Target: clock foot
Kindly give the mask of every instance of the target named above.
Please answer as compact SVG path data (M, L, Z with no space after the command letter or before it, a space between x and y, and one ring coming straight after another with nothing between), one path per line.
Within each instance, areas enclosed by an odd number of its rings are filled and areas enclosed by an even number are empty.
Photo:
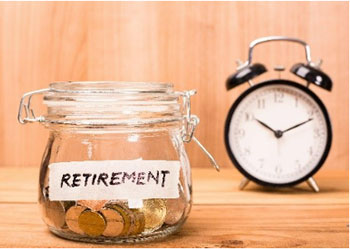
M314 192L319 192L320 189L319 188L315 180L311 177L307 180L307 182L311 189L313 189Z
M239 189L242 190L247 186L250 181L249 179L245 178L243 178L239 185Z

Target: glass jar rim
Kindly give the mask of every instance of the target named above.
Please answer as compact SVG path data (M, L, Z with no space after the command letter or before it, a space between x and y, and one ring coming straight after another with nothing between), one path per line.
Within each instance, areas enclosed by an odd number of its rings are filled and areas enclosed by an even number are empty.
M173 84L165 82L138 82L116 81L63 81L59 82L54 82L50 84L50 91L58 92L82 94L87 93L98 93L102 94L104 93L108 94L113 93L166 93L172 91Z
M24 124L28 122L38 122L48 125L66 125L90 128L94 127L98 128L114 126L134 127L145 126L162 126L165 124L179 126L190 122L191 118L190 105L190 97L196 94L196 90L179 91L175 91L172 84L168 83L146 82L126 82L104 81L67 81L65 82L54 82L50 84L48 88L33 91L25 93L21 98L19 110L17 118L20 123ZM31 100L34 95L43 95L43 103L47 108L47 112L38 116L31 105Z
M47 113L44 117L47 124L92 125L106 125L110 126L115 125L131 126L161 123L171 123L182 120L182 114L180 98L183 92L174 91L173 84L167 83L145 82L127 82L105 81L69 81L67 82L55 82L50 84L48 90L44 95L43 103L47 105Z

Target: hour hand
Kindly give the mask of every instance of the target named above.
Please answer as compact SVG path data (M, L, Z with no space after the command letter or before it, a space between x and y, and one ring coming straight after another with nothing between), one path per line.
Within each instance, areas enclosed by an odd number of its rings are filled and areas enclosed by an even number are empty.
M254 118L256 121L260 123L260 124L268 129L274 133L276 133L276 131L269 126L263 122L255 118Z

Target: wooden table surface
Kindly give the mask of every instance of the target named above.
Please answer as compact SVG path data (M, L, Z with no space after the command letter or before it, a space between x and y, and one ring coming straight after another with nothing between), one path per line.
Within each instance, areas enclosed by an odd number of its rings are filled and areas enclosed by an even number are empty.
M194 168L193 175L194 205L187 221L179 233L161 241L149 243L126 245L118 245L125 247L349 247L349 178L348 171L322 169L315 177L321 189L320 193L313 193L305 183L293 188L275 190L261 187L250 183L244 191L239 191L237 187L241 177L234 169L224 169L219 173L211 169L198 169ZM12 168L0 167L0 247L108 247L112 245L104 245L88 244L70 241L59 238L50 233L41 220L36 202L38 177L39 168Z

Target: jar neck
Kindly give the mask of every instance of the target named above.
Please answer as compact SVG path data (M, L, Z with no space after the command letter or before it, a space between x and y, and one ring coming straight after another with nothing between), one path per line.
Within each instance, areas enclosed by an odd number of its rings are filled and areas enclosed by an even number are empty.
M180 94L174 91L171 84L141 83L99 82L72 82L68 83L54 83L50 85L50 90L44 95L44 102L47 106L47 113L45 116L45 123L87 127L96 126L103 127L114 126L153 126L160 123L172 123L182 121L182 115L181 104L179 101Z
M178 121L174 122L170 122L152 124L134 125L127 124L123 125L114 125L116 124L110 125L82 125L84 124L78 125L67 124L51 123L44 123L44 126L51 130L51 132L55 133L84 134L96 134L94 135L103 134L116 134L149 133L158 133L162 132L171 133L176 133L181 134L182 128L182 123Z

